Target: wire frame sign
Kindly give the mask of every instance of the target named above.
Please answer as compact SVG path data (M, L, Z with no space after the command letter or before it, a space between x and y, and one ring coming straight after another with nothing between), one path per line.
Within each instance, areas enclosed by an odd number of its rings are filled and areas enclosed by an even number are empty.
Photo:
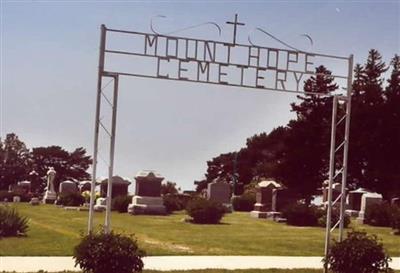
M335 153L339 152L335 144L336 128L338 123L345 121L346 127L345 139L341 144L344 157L341 173L343 190L340 199L343 211L347 171L348 133L350 118L350 102L353 62L353 55L346 57L315 53L300 50L284 42L263 29L257 28L248 36L248 44L241 44L237 42L238 30L245 25L239 21L236 13L234 20L226 22L233 35L228 41L210 40L172 35L178 32L164 34L157 31L151 22L151 33L108 28L102 24L101 30L96 111L92 184L88 229L90 233L93 226L94 188L96 177L98 150L99 143L98 138L100 128L105 129L110 138L110 150L107 193L107 205L105 225L106 232L110 231L110 219L112 182L117 108L118 86L120 76L127 76L174 81L178 81L255 89L262 91L277 91L298 94L318 94L304 91L304 82L311 76L317 77L316 67L323 65L328 66L337 83L346 91L344 95L334 93L334 109L341 100L346 106L346 114L337 122L336 111L333 111L330 180L331 185L338 176L334 162ZM100 118L102 89L103 78L110 78L114 82L113 100L107 100L112 107L111 130L106 129ZM285 48L268 47L253 42L255 34L267 36L272 40ZM331 230L330 216L333 202L331 196L327 205L328 209L327 238ZM221 35L221 28L217 24L210 22L182 29L184 31L194 27L205 25L212 25ZM308 39L312 42L311 37L304 35ZM329 237L327 242L329 246Z

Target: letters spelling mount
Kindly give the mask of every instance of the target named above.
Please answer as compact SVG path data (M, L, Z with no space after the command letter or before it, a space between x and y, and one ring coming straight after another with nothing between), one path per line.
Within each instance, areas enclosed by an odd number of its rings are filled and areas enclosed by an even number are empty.
M348 58L307 52L250 45L236 44L236 37L237 27L245 24L237 22L237 14L234 22L226 22L234 26L232 43L166 35L155 33L148 33L110 29L106 31L132 35L140 45L138 50L128 51L105 49L105 53L131 55L153 59L152 66L152 73L144 73L141 68L139 73L111 72L124 75L151 78L155 78L225 85L241 87L302 93L302 84L309 75L316 75L315 68L315 58L321 57L343 60L347 62ZM331 74L336 78L348 79L346 76Z

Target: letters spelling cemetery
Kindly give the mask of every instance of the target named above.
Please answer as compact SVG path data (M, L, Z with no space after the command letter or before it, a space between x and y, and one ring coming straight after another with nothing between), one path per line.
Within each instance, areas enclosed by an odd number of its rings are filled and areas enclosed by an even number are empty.
M106 70L115 72L121 75L126 75L151 78L155 78L226 85L241 87L298 92L302 92L302 85L308 76L315 74L315 67L327 60L332 60L332 56L299 51L271 48L253 45L245 45L230 43L160 35L145 33L107 29L107 33L110 37L109 47L104 51L109 55L109 62L106 66ZM347 67L347 58L335 59L335 66L337 70L346 71ZM333 75L338 79L346 79L348 75L343 75L339 73ZM150 68L143 71L142 64L146 63ZM124 36L122 45L120 36ZM146 57L146 60L134 57ZM121 63L126 64L122 68Z

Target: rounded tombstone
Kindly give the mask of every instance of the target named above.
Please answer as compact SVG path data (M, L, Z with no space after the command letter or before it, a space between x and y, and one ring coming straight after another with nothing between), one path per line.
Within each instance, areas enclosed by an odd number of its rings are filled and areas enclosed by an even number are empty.
M59 193L62 194L73 193L77 193L78 191L77 185L76 183L72 181L67 180L62 182L59 185Z

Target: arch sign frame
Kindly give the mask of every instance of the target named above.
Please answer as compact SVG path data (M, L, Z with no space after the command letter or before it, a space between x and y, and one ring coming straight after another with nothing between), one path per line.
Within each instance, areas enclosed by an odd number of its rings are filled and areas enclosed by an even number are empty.
M339 227L339 242L343 239L347 175L352 85L353 55L347 57L307 52L292 47L259 28L258 29L290 49L286 49L266 47L253 44L249 38L249 44L240 44L236 43L237 27L245 25L238 22L236 13L234 22L225 22L233 26L233 38L231 42L226 42L160 34L152 29L154 33L148 33L108 28L101 24L101 30L95 119L93 160L91 194L88 224L88 233L93 230L93 222L96 178L100 128L104 129L110 138L107 195L105 223L105 232L110 232L111 214L112 179L113 173L115 146L115 136L117 116L118 88L120 76L126 76L190 82L239 87L262 90L286 92L296 94L319 94L304 91L300 91L300 83L308 76L317 76L315 69L315 59L320 58L343 63L347 74L332 73L333 78L344 80L346 84L344 95L332 94L333 98L329 175L326 234L325 243L325 256L328 254L331 234L335 228ZM113 101L106 99L112 108L111 130L107 129L100 119L103 78L110 78L113 83ZM130 58L141 61L145 61L148 67L153 67L152 71L148 71L141 66L135 71L128 70L126 66L121 67L120 62L113 62L107 59L107 64L111 68L105 67L107 57L125 58L123 62ZM122 37L132 39L138 46L134 47L130 43L127 50L123 48L123 43L113 45L111 40L106 40L107 35L117 39ZM343 140L336 146L336 128L345 121L345 134ZM341 193L334 201L332 197L333 183L341 179ZM335 204L340 205L340 220L336 223L332 223L332 209ZM341 103L347 108L343 117L338 117L337 107ZM343 153L343 162L334 162L337 153Z

